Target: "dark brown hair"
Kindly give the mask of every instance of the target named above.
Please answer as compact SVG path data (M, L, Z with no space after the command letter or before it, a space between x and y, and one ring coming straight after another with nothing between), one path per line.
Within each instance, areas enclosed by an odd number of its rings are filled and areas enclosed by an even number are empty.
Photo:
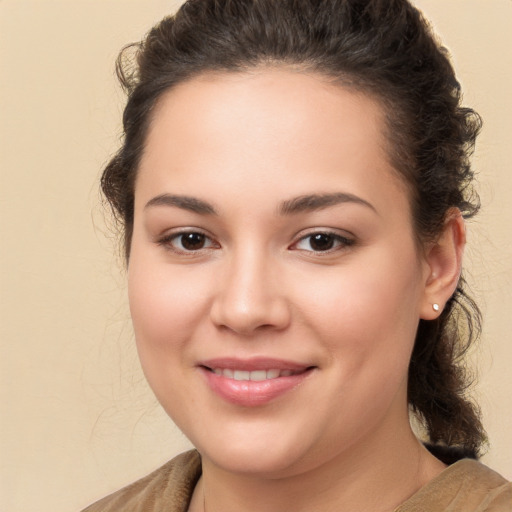
M122 147L106 167L102 179L102 189L123 229L125 254L129 258L133 221L135 179L152 111L163 92L184 81L209 71L238 72L264 65L291 65L321 74L344 86L364 92L378 99L386 114L389 155L395 168L409 188L416 233L419 241L433 240L440 234L450 208L458 208L467 219L478 212L478 199L471 187L473 176L469 161L481 123L479 116L472 109L461 107L461 92L446 50L439 44L420 12L406 0L188 0L174 16L165 18L153 28L142 42L127 47L118 58L118 75L128 95L123 121L124 138ZM469 379L463 359L465 352L480 331L480 315L477 307L464 291L465 284L462 278L456 291L437 320L420 322L410 365L408 396L410 407L424 424L430 442L435 445L457 447L466 455L477 456L485 437L477 409L466 396ZM434 448L440 459L450 459Z

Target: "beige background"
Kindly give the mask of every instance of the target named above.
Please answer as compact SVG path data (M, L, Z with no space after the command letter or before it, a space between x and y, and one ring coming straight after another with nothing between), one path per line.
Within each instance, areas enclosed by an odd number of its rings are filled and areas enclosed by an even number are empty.
M188 444L159 408L143 380L136 357L125 299L124 277L116 259L112 238L103 224L97 183L99 172L118 142L122 96L113 77L114 58L123 44L141 38L150 26L180 2L158 0L38 0L0 0L0 242L1 248L0 281L0 510L12 512L60 512L75 510L158 466ZM512 308L512 171L510 162L512 102L512 0L418 0L453 54L468 103L482 113L486 125L478 147L476 165L480 172L484 212L469 228L470 248L467 261L476 293L482 303L486 320L483 342L474 356L479 362L481 377L477 390L492 445L485 462L512 479L512 338L510 327Z

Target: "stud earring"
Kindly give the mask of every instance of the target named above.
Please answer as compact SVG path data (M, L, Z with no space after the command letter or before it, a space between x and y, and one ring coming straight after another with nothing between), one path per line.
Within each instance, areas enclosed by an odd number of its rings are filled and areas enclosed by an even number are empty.
M431 305L433 306L432 307L434 311L438 312L440 308L439 304L435 303Z

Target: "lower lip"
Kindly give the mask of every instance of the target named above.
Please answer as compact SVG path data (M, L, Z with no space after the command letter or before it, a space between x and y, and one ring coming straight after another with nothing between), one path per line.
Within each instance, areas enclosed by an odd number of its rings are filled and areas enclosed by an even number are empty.
M299 386L311 373L313 369L309 369L299 374L260 381L253 381L247 380L239 381L216 374L205 368L201 368L211 389L217 394L225 400L233 404L246 407L254 407L264 405Z

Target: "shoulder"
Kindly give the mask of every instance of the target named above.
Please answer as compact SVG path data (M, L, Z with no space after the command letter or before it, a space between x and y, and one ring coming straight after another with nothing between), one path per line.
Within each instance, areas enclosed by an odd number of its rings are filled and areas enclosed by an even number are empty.
M195 485L201 473L201 463L198 451L192 450L176 457L155 471L143 478L114 493L87 507L83 512L120 512L124 511L137 512L181 512L186 511Z
M463 459L450 466L420 490L395 511L398 512L437 512L443 510L449 510L453 512L512 512L512 484L500 475L486 466L475 460L469 459Z

